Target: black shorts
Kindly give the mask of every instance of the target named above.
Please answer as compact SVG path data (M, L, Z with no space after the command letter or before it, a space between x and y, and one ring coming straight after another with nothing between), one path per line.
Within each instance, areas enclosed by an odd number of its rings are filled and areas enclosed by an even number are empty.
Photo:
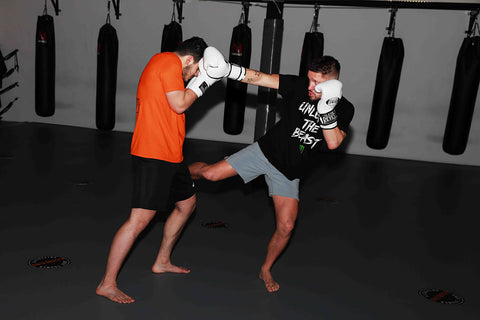
M132 208L139 208L153 210L167 210L172 204L189 198L195 194L195 187L188 168L184 162L180 163L174 163L153 159L132 156L133 172L133 181Z

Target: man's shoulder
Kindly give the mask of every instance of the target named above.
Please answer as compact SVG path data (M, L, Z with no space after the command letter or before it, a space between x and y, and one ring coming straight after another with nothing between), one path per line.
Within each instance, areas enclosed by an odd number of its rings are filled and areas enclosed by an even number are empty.
M152 56L149 62L150 65L173 66L180 66L181 69L181 61L178 56L171 52L161 52L163 53L158 53Z
M354 105L344 96L343 95L338 104L338 105L344 108L349 109L354 109Z
M305 78L300 76L288 74L280 74L279 77L279 92L282 96L288 93L291 94L296 91L305 92L303 91L307 89L308 83L308 78Z

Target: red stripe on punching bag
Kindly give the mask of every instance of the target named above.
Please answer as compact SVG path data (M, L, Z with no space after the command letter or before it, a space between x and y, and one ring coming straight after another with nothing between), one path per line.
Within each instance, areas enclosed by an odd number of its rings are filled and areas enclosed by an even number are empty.
M55 45L54 22L52 16L45 14L37 18L36 38L35 63L35 110L37 115L44 117L52 116L55 111Z
M382 149L387 146L390 134L393 118L396 99L400 78L404 55L404 47L401 39L392 37L385 37L383 43L377 73L368 132L367 133L367 144L370 148L377 149Z
M115 110L116 92L117 76L118 54L118 40L115 28L108 23L107 23L101 27L98 38L97 49L97 73L96 96L96 125L98 129L105 130L113 130L115 123Z
M247 89L248 85L239 81L228 79L227 83L225 103L223 128L225 133L233 135L239 134L243 131L245 109L246 103ZM251 30L247 24L243 23L238 25L233 29L230 47L229 62L249 68L251 56Z
M470 37L465 38L460 49L457 59L452 93L443 143L443 150L447 153L454 155L460 155L465 151L467 143L473 115L480 79L480 36Z

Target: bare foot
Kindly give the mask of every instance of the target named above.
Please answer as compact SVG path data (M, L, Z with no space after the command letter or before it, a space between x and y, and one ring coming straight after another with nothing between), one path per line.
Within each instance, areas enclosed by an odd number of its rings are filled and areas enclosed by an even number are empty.
M133 303L135 300L120 290L116 286L112 286L108 287L103 285L103 283L102 283L97 287L96 292L96 294L105 297L110 300L118 303L125 304Z
M268 271L261 271L259 275L259 278L264 281L265 285L266 288L268 292L274 292L278 291L280 286L279 285L277 282L275 282L270 272Z
M190 273L190 270L186 268L173 265L174 264L168 263L170 264L154 264L152 268L152 271L155 273Z

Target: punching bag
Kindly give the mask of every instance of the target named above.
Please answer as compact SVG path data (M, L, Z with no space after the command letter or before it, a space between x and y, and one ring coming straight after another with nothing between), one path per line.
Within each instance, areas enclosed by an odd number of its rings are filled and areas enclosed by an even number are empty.
M370 148L377 149L382 149L387 146L393 119L395 104L400 78L404 55L404 47L401 39L393 37L385 37L382 46L378 67L374 92L370 120L367 135L367 144Z
M453 87L446 126L443 143L443 150L447 153L454 155L460 155L465 151L468 139L477 94L480 80L480 36L465 38L461 46L457 59Z
M115 110L116 92L117 76L118 54L118 40L115 28L108 22L100 28L98 39L97 54L97 73L96 96L96 125L99 130L113 130L115 123Z
M228 79L227 82L223 127L225 133L233 135L240 134L243 130L247 91L247 84L239 81ZM248 68L250 67L251 51L251 30L246 23L242 23L234 27L231 40L230 47L229 62Z
M35 62L35 110L37 115L44 117L52 116L55 111L55 41L53 17L47 14L45 14L37 18L36 39Z
M306 32L304 38L301 55L300 67L299 72L299 76L307 76L308 68L308 64L314 59L323 56L324 46L324 37L323 33L319 32Z
M170 24L164 25L163 34L162 32L161 52L172 52L176 50L178 46L182 43L183 39L182 34L182 28L180 24L176 21L172 20Z
M6 64L5 65L5 60L1 51L0 49L0 88L2 88L2 79L5 77L8 70Z
M260 66L260 71L269 74L278 74L280 69L281 51L284 25L283 14L283 3L278 3L268 2L266 16L264 20ZM276 121L277 89L258 87L257 103L254 136L254 141L256 141L264 135L271 128L275 125Z

